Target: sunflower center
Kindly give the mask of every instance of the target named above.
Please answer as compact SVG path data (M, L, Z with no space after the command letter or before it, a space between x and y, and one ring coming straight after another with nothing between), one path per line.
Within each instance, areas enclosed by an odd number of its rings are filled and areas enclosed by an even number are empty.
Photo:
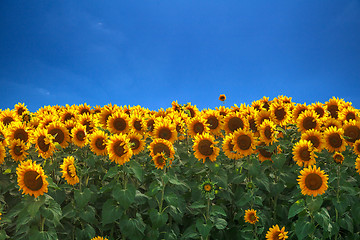
M187 108L187 109L190 113L190 117L193 118L195 115L195 111L191 108Z
M329 138L329 143L333 148L337 148L341 147L342 143L342 140L339 134L338 133L334 133L330 135Z
M259 153L266 158L272 158L270 157L274 154L271 152L270 152L263 148L259 148Z
M279 108L275 110L274 113L277 120L280 121L284 119L286 114L286 112L284 108Z
M338 106L336 105L331 105L327 107L327 109L330 113L331 117L337 119L338 117Z
M198 149L201 154L205 156L211 156L213 153L212 142L210 140L204 139L205 140L201 140L198 145Z
M263 104L263 108L267 110L269 110L270 107L269 102L264 102Z
M14 139L19 139L25 142L29 141L28 140L28 133L23 129L17 129L14 134Z
M124 143L122 141L118 141L113 145L113 149L115 154L120 157L125 154L125 150L123 146L120 144Z
M309 161L310 159L310 152L307 147L300 149L299 153L301 160L305 161Z
M140 141L139 140L135 138L131 138L130 141L131 144L132 142L131 147L131 149L133 150L137 150L135 149L139 148L140 144Z
M100 150L104 150L106 146L104 143L104 139L102 138L97 138L95 142L95 146Z
M204 125L202 123L198 122L196 124L195 122L193 129L196 135L197 134L201 134L204 130Z
M91 113L89 109L85 108L81 109L80 113L81 115L84 114L88 113L89 115Z
M334 157L335 162L340 163L344 162L343 161L343 156L339 154L336 154Z
M170 155L170 150L166 144L162 143L156 143L154 147L153 146L153 151L155 155L159 153L160 153L164 152L166 157L169 157Z
M320 118L324 116L325 112L323 108L319 107L315 108L314 111L318 114Z
M257 132L256 122L254 118L253 118L249 120L249 125L250 129L254 132Z
M127 126L126 121L122 118L118 118L114 120L113 125L113 126L116 130L121 131L125 130L126 126Z
M68 177L69 175L72 179L74 176L71 171L70 166L71 165L69 165L66 170Z
M311 173L307 175L305 179L305 185L308 189L313 190L319 190L323 183L322 177L315 173Z
M11 117L8 116L3 119L3 123L5 126L9 124L15 120Z
M242 150L248 150L251 146L251 138L249 136L245 135L240 135L237 139L237 143L238 147Z
M159 138L166 139L164 140L169 140L171 138L172 134L170 129L166 127L164 127L160 129L159 132Z
M154 128L155 121L152 119L147 122L147 127L150 132L152 132Z
M157 157L156 160L157 165L162 166L166 165L165 164L165 160L161 155Z
M360 151L360 144L356 144L356 148L359 153Z
M24 183L26 187L33 191L37 191L41 189L43 185L43 181L41 176L35 171L27 171L24 175Z
M229 151L234 151L234 145L230 142L229 141L228 146Z
M17 113L20 117L22 114L25 110L24 108L19 108L17 111Z
M212 190L212 186L209 184L205 184L203 188L206 192L208 192Z
M210 116L207 120L207 124L209 124L209 128L212 129L216 129L218 127L219 123L218 119L214 116Z
M305 117L303 121L303 126L306 130L313 129L316 127L316 122L314 118L312 117Z
M310 141L313 145L314 148L318 148L320 144L320 143L319 139L315 136L311 136L306 139L306 140Z
M15 155L18 156L22 155L22 150L21 146L18 146L18 145L14 147L13 150Z
M52 129L48 132L55 137L55 142L58 142L59 144L63 143L63 142L65 138L65 136L62 130L57 128L53 128L55 129Z
M349 120L347 121L351 120L355 120L356 118L356 117L355 113L351 112L348 112L346 115L346 120Z
M252 214L249 216L249 220L252 222L256 221L256 218L254 214Z
M136 130L141 131L142 129L141 121L140 120L136 120L136 122L135 120L133 125Z
M47 152L49 150L50 144L46 144L45 140L45 136L40 136L37 141L37 142L39 149L43 152Z
M232 117L234 118L229 119L228 126L231 132L233 132L240 128L243 129L244 125L243 121L241 121L243 120L237 117Z
M356 126L349 126L344 129L344 135L350 138L351 139L347 139L347 141L351 142L355 142L356 140L360 139L360 129Z
M271 127L270 126L266 126L265 131L264 129L264 134L267 139L271 139L272 131L271 132Z
M76 118L75 117L74 115L70 113L66 113L64 117L64 122L65 122L72 119L72 118Z
M80 141L84 141L85 139L85 135L84 131L78 131L76 134L76 138Z

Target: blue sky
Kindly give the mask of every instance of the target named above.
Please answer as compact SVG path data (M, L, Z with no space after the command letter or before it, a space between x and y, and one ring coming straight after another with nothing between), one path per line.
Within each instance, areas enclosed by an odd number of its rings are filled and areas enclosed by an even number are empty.
M12 108L17 102L24 102L32 112L43 106L87 103L93 106L111 103L119 105L139 105L153 110L170 107L173 99L182 104L190 102L200 108L214 108L221 104L218 99L220 93L227 96L226 106L244 103L248 104L265 96L272 98L282 94L293 98L294 102L302 103L323 102L334 96L353 102L355 108L360 108L360 0L324 0L260 1L236 0L220 1L216 0L198 1L171 0L113 1L102 0L22 1L2 0L0 4L0 109Z

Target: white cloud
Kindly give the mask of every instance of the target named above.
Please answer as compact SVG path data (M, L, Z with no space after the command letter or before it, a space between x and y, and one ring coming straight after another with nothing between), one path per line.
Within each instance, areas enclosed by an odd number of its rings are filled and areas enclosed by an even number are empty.
M41 94L46 96L50 96L50 92L47 90L43 88L37 88L37 90L36 88L37 92Z

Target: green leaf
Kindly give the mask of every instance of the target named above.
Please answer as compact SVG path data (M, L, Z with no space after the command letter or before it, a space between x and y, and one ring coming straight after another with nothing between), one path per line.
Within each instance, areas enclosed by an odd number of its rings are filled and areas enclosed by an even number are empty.
M159 228L165 225L168 219L168 217L167 213L160 213L156 210L154 209L150 209L149 212L149 216L152 223L153 228Z
M321 208L320 211L316 212L314 215L314 220L326 231L331 232L332 230L331 219L329 214L326 208Z
M111 167L106 173L104 177L103 178L104 181L106 178L112 178L118 174L119 174L119 168L116 164L116 166Z
M38 212L40 207L45 203L45 198L44 196L40 196L37 198L32 199L32 201L28 204L27 209L27 210L31 217L35 217L35 216Z
M199 237L198 233L196 231L196 225L192 224L194 225L190 225L184 232L181 238L182 239L198 239Z
M170 205L177 207L179 207L180 204L179 203L180 199L182 199L182 197L178 195L177 195L174 193L170 193L168 194L164 197L166 202Z
M112 195L116 201L117 200L122 208L126 210L127 209L128 209L131 204L135 201L136 190L133 184L127 184L127 189L122 189L122 187L120 184L116 184L114 187L112 194Z
M86 188L83 192L80 192L80 190L75 190L74 196L76 204L76 205L78 208L82 208L86 206L90 200L91 199L91 195L92 193L90 189Z
M129 166L130 164L130 168L134 174L137 179L141 182L142 182L144 177L144 173L143 169L139 163L134 160L131 160Z
M217 205L213 205L211 208L210 215L214 216L218 216L221 215L225 217L227 216L227 215L224 209L221 207Z
M347 213L340 219L339 223L340 227L345 229L352 233L354 232L353 221L353 220Z
M103 225L115 222L116 220L120 219L123 213L123 211L117 204L113 199L109 199L103 204L102 211L102 223Z
M295 203L291 205L290 210L289 208L288 219L289 219L294 216L303 211L304 209L305 211L305 206L304 201L305 200L301 199L295 202Z
M283 153L279 153L281 154L273 154L272 157L274 167L278 169L282 169L283 166L287 159L285 154Z
M315 226L309 219L305 218L301 218L296 222L295 231L297 236L299 240L301 240L313 233L314 229L315 231Z
M88 205L85 209L81 211L80 215L80 219L81 218L87 222L92 224L96 224L97 221L95 217L95 208L92 206Z
M208 236L212 228L212 224L209 222L206 224L204 224L202 219L198 219L196 222L196 227L202 237L205 238Z
M131 219L123 218L121 221L120 225L121 231L124 235L126 237L130 239L138 240L143 239L146 226L142 219L141 218L140 214L138 214L137 213L136 218L129 218Z
M227 225L227 221L225 219L219 218L215 218L214 223L215 227L220 230L225 229Z
M318 196L313 198L309 196L306 199L307 206L308 208L312 213L320 209L321 205L322 205L323 201L322 197L320 195Z
M238 201L236 201L236 205L239 207L242 207L248 203L251 199L251 194L249 193L245 193L245 195L244 193Z
M205 208L206 206L203 202L199 201L196 202L194 202L191 206L190 204L190 208L194 209Z

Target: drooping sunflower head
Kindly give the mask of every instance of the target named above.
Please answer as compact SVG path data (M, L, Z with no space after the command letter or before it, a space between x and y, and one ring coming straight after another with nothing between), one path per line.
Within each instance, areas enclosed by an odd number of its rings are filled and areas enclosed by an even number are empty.
M352 144L356 141L360 139L360 122L355 120L348 120L350 121L345 121L342 127L344 131L344 133L345 141L350 144Z
M344 157L341 153L337 152L336 151L333 155L333 158L334 162L341 164L342 164L343 160L344 162Z
M313 110L305 110L299 115L296 121L299 131L303 132L308 130L313 129L320 130L321 124L319 117L315 111Z
M98 130L96 131L94 131L89 137L90 147L91 151L97 155L106 155L107 153L106 144L108 140L108 136L104 131Z
M109 159L116 162L117 164L122 165L127 162L129 161L133 154L129 144L129 139L126 135L122 134L115 134L117 135L112 135L109 139L107 143L107 151L109 155Z
M73 156L69 156L65 158L64 157L63 164L59 167L61 168L62 176L67 182L67 183L71 185L76 185L74 184L79 183L79 178L77 175L75 163L75 160Z
M51 122L47 127L48 133L54 136L54 141L58 143L62 148L66 148L68 145L70 141L70 135L67 129L64 124L59 121L53 121L55 122Z
M27 194L36 198L41 195L42 195L47 192L48 192L48 183L46 179L47 177L44 173L44 172L41 166L30 160L26 161L24 161L18 166L16 170L17 176L17 181L20 188L19 191L23 190L23 194Z
M301 175L300 175L297 180L299 184L301 191L302 194L316 197L318 195L322 195L327 190L328 186L327 184L328 180L328 175L325 174L324 171L314 165L299 171Z
M15 139L11 141L8 147L9 148L9 152L12 157L15 161L24 161L28 154L27 150L29 149L29 145L19 139Z
M342 152L346 149L346 143L343 137L344 131L343 129L339 129L335 127L330 127L325 130L323 135L324 137L325 147L328 151L333 152L335 151Z
M315 155L313 147L311 142L307 140L302 140L302 139L294 145L293 150L293 158L295 162L296 160L297 165L306 167L316 164Z
M301 134L301 139L310 141L311 142L313 147L315 151L319 152L323 149L324 145L324 142L323 137L320 131L314 129L310 129Z
M128 115L127 114L120 111L116 111L118 112L114 112L109 118L107 122L107 128L111 133L118 134L122 133L123 134L128 133L130 124L129 126L130 119Z
M257 220L259 219L257 215L257 211L253 209L247 209L249 210L245 210L245 214L244 218L245 222L247 222L251 224L254 224L259 221Z
M189 135L193 138L197 135L200 135L204 133L208 133L210 130L206 120L202 116L199 116L189 119L187 126Z
M173 143L177 140L177 136L176 125L172 123L170 119L166 118L158 118L156 122L155 121L154 129L152 133L152 137L155 138L161 138L169 141L172 143Z
M240 129L236 131L235 131L233 135L233 139L232 143L234 146L234 150L238 153L245 157L246 156L251 155L254 151L256 144L256 142L253 133L250 131Z
M72 129L71 134L72 138L72 142L77 146L81 148L85 146L86 145L88 140L87 137L86 126L85 126L81 124L78 124Z
M226 98L225 94L221 94L219 97L219 100L223 102L227 99Z
M273 150L275 151L268 151L270 150L266 149L267 145L263 142L258 142L257 147L255 151L256 152L258 153L258 157L261 162L263 162L267 160L272 161L272 157L274 153L275 155L278 149Z
M216 143L214 137L208 133L204 133L202 134L196 135L194 139L194 146L193 144L194 155L198 160L202 160L204 164L206 160L207 158L211 161L214 162L219 154L220 150L219 148L215 146Z
M183 106L183 111L187 114L188 114L190 118L193 118L197 116L197 113L198 115L200 111L198 109L196 105L191 105L190 101L189 103L185 104L184 108Z
M280 228L278 225L273 225L268 231L266 235L266 239L269 240L283 240L288 238L287 233L289 232L285 231L285 227Z
M145 147L145 142L142 135L141 135L137 133L131 133L126 136L129 138L130 149L131 148L133 152L133 155L136 155L143 151Z
M32 136L31 137L31 142L35 145L39 155L40 156L45 159L49 158L53 153L55 149L54 139L53 135L49 134L47 129L41 128L39 128L34 131Z
M249 128L247 119L245 118L241 112L231 112L233 113L229 113L224 119L224 129L227 135L228 134L233 133L238 130L241 129L247 129Z
M267 145L271 144L276 141L276 132L275 130L276 126L271 120L265 119L261 125L259 127L260 140L266 144Z

